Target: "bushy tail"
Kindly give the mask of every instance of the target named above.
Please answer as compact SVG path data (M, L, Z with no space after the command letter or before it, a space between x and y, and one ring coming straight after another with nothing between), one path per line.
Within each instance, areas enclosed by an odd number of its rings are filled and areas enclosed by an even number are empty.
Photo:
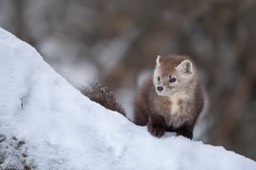
M97 103L98 103L108 109L119 112L120 113L125 116L126 116L125 112L122 106L119 104L114 95L107 87L103 87L99 82L97 82L93 85L91 85L91 87L83 89L81 89L81 92L91 100Z

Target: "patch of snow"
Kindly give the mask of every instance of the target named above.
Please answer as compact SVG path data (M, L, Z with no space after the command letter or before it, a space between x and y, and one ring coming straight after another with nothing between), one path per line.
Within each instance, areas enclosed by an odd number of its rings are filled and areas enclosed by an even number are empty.
M150 135L145 127L136 126L120 114L106 109L91 101L72 86L46 63L34 48L18 39L6 31L0 28L0 134L7 136L14 135L26 143L26 153L28 156L27 160L32 160L37 169L75 169L80 170L84 169L88 170L107 169L116 170L145 169L150 170L163 169L188 169L192 170L205 169L209 170L222 169L227 170L256 169L256 162L234 152L225 150L223 147L218 147L206 145L199 141L192 141L181 136L177 137L170 133L166 133L165 136L159 139ZM3 162L0 169L5 169Z
M134 120L133 110L134 100L136 96L135 92L135 90L136 92L135 87L127 87L119 89L116 93L116 97L119 103L122 104L123 109L124 108L126 115L127 118L132 121Z

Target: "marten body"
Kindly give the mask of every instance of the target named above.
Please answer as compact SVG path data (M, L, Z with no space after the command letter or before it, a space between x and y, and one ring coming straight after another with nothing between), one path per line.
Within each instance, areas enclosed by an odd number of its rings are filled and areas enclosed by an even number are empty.
M182 135L192 139L193 135L193 131L197 118L202 110L204 101L203 96L203 92L199 82L197 70L188 57L178 56L161 57L159 56L156 63L156 67L153 74L145 81L138 94L135 101L134 123L140 125L147 125L148 130L153 136L160 137L163 135L165 131L175 131L178 135Z
M139 91L135 100L134 111L134 118L133 122L138 125L147 125L147 129L153 136L160 137L164 135L165 131L177 132L177 135L182 135L191 139L193 138L193 130L198 117L203 108L204 103L203 92L198 77L198 73L196 67L188 57L180 56L176 56L162 57L158 56L154 72L143 84ZM102 90L93 90L97 92L95 93L83 93L93 100L112 110L116 110L108 106L113 105L120 107L122 115L126 115L120 105L116 104L115 100L106 101L101 95L95 94L98 93L107 93ZM114 98L112 94L111 98Z

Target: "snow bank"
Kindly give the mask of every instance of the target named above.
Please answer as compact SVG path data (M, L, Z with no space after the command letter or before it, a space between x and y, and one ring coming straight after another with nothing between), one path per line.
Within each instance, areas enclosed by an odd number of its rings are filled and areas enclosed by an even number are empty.
M188 169L192 170L205 169L210 170L223 169L227 170L256 169L256 162L230 151L226 151L223 147L216 147L196 141L191 141L183 137L176 137L169 133L160 139L151 136L147 131L145 127L136 126L118 113L110 111L91 101L74 88L48 65L43 60L36 50L29 45L23 42L4 30L0 28L0 136L0 157L3 152L6 154L0 163L0 168L4 169L13 164L20 170L24 160L19 164L11 161L13 156L9 154L16 149L20 152L25 161L32 163L36 169L91 169L95 170L100 169L104 170L108 169L115 170L145 169L149 170L158 169ZM18 141L15 145L16 147L5 146L10 144L10 140ZM20 154L15 154L16 159ZM18 148L22 146L22 150Z

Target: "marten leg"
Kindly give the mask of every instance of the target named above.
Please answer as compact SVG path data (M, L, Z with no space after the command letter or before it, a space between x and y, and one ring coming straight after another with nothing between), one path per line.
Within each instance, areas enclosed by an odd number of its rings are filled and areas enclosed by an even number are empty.
M149 115L149 118L147 126L148 131L154 136L157 137L162 137L164 135L166 128L166 124L165 120L162 116L155 114L151 114L153 115Z
M148 120L148 114L144 111L146 110L141 109L140 107L136 107L134 114L134 117L133 121L136 125L145 126L147 124Z
M190 139L194 138L193 137L193 128L192 128L189 126L183 126L180 128L176 129L177 134L178 136L181 135Z
M139 95L136 99L135 105L134 112L133 122L137 125L143 126L147 125L148 121L148 112L147 114L148 110L146 103L145 105L145 100L142 99L141 95Z

